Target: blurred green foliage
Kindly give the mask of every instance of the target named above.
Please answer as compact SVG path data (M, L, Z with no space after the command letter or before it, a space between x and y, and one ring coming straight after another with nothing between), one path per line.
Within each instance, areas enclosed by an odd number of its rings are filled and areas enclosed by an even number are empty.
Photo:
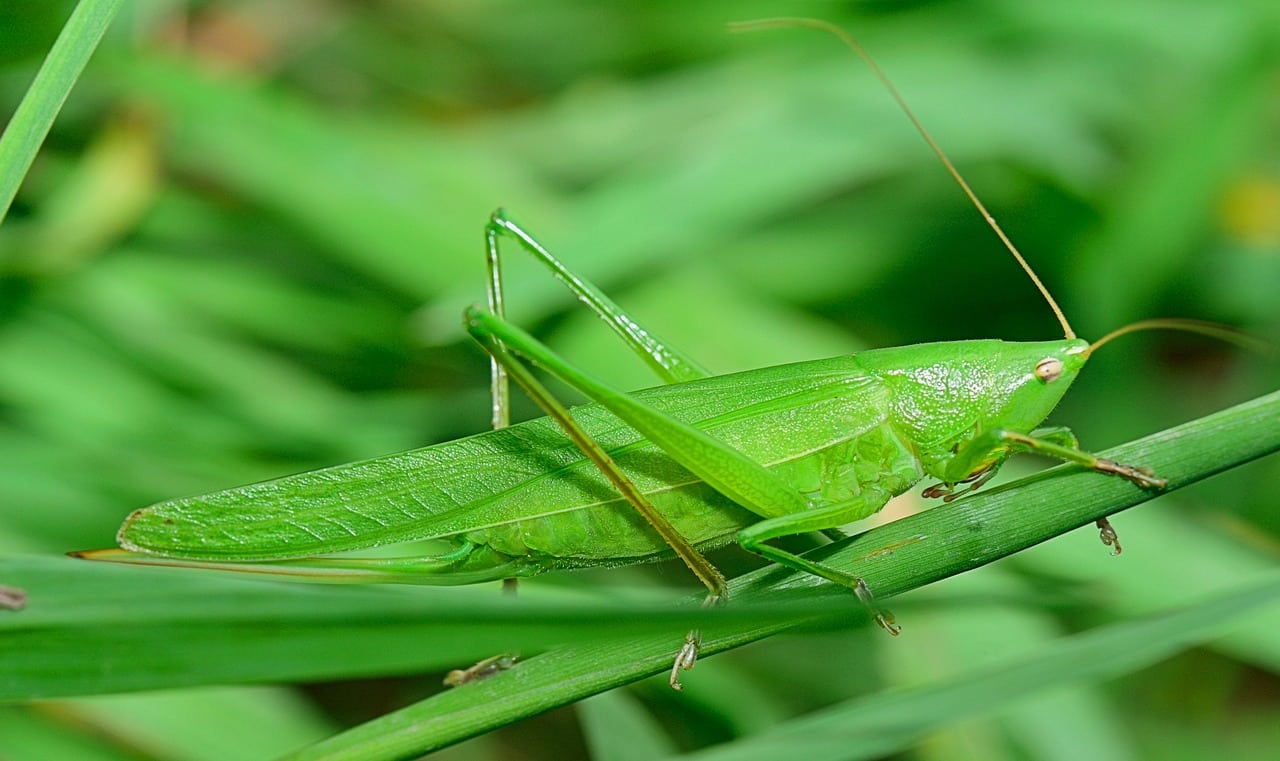
M1144 316L1184 316L1231 323L1273 342L1280 340L1280 13L1271 0L1224 3L1142 0L735 3L303 2L138 2L125 8L68 101L0 234L0 552L50 555L109 543L122 517L149 502L440 441L482 429L488 420L485 358L461 338L460 307L483 297L482 223L503 204L565 261L716 372L882 346L957 338L1050 338L1059 332L1048 310L866 70L829 38L809 32L727 35L723 22L782 13L818 15L852 30L876 56L1088 338ZM1076 629L1180 602L1205 555L1221 570L1273 558L1280 529L1280 462L1270 458L1116 519L1128 552L1109 563L1091 535L1055 542L937 588L935 595L1024 597L1020 605L943 606L906 622L912 636L890 643L862 631L768 643L704 662L686 696L649 684L449 750L456 758L639 758L726 741L862 692L960 673ZM1062 693L938 734L910 752L916 758L1271 758L1280 743L1280 665L1273 643L1191 650L1126 679ZM206 689L0 708L0 758L266 758L434 690L439 675L303 688ZM1052 421L1073 426L1087 448L1101 448L1275 389L1276 362L1191 336L1145 333L1101 351ZM513 316L583 365L627 388L653 384L646 371L528 262L511 264ZM73 3L7 3L0 11L0 101L11 114ZM641 583L640 573L567 574L560 584ZM624 726L649 738L609 743Z

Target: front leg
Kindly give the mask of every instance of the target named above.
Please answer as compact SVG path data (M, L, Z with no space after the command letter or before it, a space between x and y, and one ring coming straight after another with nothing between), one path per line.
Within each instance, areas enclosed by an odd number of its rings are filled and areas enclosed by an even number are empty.
M932 487L925 491L925 496L942 496L947 502L959 495L952 490L955 484L973 482L967 490L975 489L990 478L1001 463L1011 454L1024 451L1036 453L1074 463L1099 472L1120 476L1143 488L1162 489L1167 485L1167 480L1158 477L1147 467L1127 465L1093 455L1080 449L1077 437L1066 427L1050 427L1024 434L1006 429L993 429L980 434L958 451L955 458L948 464L944 485ZM1113 548L1112 555L1118 555L1123 551L1117 534L1106 517L1095 522L1105 546Z
M1144 488L1161 489L1167 485L1167 480L1155 476L1149 468L1126 465L1082 451L1074 434L1065 427L1042 428L1027 434L1005 429L994 429L983 432L959 450L947 467L945 481L949 483L962 483L977 473L984 473L1011 454L1025 451L1053 457L1101 472L1120 476Z

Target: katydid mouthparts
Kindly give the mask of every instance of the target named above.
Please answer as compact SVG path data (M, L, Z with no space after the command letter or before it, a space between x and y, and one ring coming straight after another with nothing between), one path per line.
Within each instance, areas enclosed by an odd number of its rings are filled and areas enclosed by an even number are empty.
M733 542L773 562L843 585L869 606L879 625L896 634L892 616L878 609L864 581L769 543L782 536L830 530L871 515L927 477L938 482L923 493L947 502L986 483L1012 453L1033 452L1127 479L1140 489L1160 489L1166 482L1141 466L1116 463L1082 451L1068 428L1040 428L1095 350L1119 335L1141 329L1171 328L1223 335L1226 329L1190 321L1154 320L1129 325L1093 343L1078 338L1050 294L884 74L852 37L829 24L805 19L778 19L733 25L738 30L783 26L819 28L835 34L865 60L1044 297L1062 327L1064 338L1035 342L972 340L910 345L717 376L657 337L590 282L572 272L501 209L485 225L489 304L466 309L464 327L492 359L493 429L454 441L201 495L164 501L129 514L116 536L121 549L72 553L95 560L229 570L311 581L450 585L514 579L558 569L640 563L677 555L708 588L708 605L725 599L726 581L703 553ZM565 359L505 318L500 240L506 239L541 263L654 370L664 385L631 392L615 389ZM429 538L443 540L451 549L435 556L370 559L329 555ZM508 381L515 380L547 416L508 425ZM593 402L569 410L533 375L534 366L586 395ZM700 634L689 632L671 670L672 687L697 658ZM513 658L460 672L459 683L489 676L515 662ZM1106 519L1098 523L1105 544L1121 549Z

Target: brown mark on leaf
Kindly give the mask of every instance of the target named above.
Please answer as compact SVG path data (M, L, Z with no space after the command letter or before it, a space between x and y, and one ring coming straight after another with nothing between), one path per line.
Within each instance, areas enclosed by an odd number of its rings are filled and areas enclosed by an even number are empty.
M27 595L25 591L16 587L0 586L0 609L4 609L18 611L26 607L27 601Z

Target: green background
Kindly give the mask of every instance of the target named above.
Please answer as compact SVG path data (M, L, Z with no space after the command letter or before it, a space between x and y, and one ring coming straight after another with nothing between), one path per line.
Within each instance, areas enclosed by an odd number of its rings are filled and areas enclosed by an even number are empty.
M1031 262L1085 338L1149 316L1192 317L1232 324L1274 343L1280 338L1280 22L1272 2L1020 1L869 3L260 2L126 4L69 100L0 232L0 550L80 584L149 583L53 559L68 550L107 546L126 513L151 502L441 441L481 430L488 423L487 362L462 336L460 309L483 298L482 227L490 210L504 205L567 264L601 286L658 333L718 373L887 345L965 338L1048 339L1061 333L1048 309L866 69L830 37L800 30L731 36L724 22L779 14L820 16L852 30L869 48ZM967 673L1060 635L1183 602L1202 581L1212 590L1274 563L1280 526L1280 463L1272 457L1118 517L1127 553L1111 561L1088 530L929 590L898 642L865 630L765 642L700 664L681 697L654 681L530 721L446 752L456 758L648 758L730 740L855 695ZM908 746L910 758L1270 758L1280 743L1280 647L1241 636L1230 645L1193 649L1119 681L1051 693L985 720L949 725ZM435 691L440 677L383 664L374 679L291 688L203 688L0 707L0 758L267 758ZM1071 425L1087 448L1101 449L1274 390L1277 362L1194 336L1148 332L1101 350L1050 422ZM583 366L629 389L654 379L530 262L510 260L511 315ZM0 104L11 114L72 6L8 2L0 13ZM660 584L688 588L679 567L565 575L546 582L558 595ZM171 591L178 606L206 605L221 592L183 575ZM886 511L896 516L924 506L910 496ZM730 552L723 562L736 572L752 562ZM230 660L240 631L222 633Z

